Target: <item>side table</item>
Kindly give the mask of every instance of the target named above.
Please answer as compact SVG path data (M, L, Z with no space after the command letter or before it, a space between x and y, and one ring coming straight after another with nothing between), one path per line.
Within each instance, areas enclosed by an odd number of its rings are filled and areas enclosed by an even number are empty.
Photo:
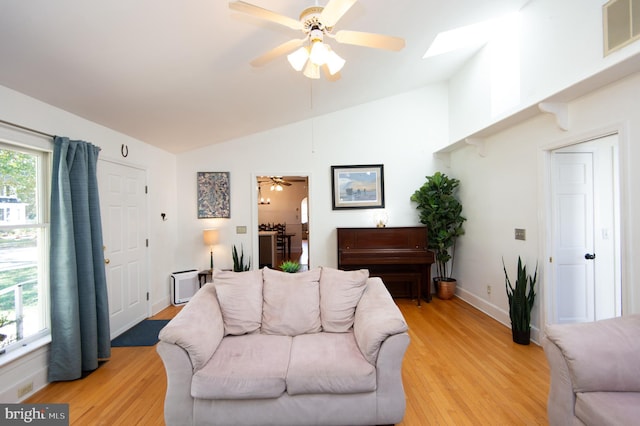
M200 288L205 284L207 283L207 278L210 277L212 278L212 269L206 269L208 270L203 270L198 272L198 276L199 286Z

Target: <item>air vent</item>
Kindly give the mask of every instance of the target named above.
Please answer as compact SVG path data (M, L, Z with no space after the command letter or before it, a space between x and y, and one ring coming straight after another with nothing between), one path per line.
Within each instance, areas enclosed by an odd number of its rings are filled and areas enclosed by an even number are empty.
M603 7L604 45L604 54L605 56L627 45L636 40L640 39L640 0L609 0Z

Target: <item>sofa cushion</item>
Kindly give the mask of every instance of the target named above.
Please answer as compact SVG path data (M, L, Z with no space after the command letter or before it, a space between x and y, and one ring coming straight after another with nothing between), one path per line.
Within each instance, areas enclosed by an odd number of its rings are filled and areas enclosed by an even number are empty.
M257 331L261 327L262 311L262 288L263 284L262 271L258 270L242 272L236 272L215 270L212 278L222 313L226 335L240 335Z
M558 346L566 360L574 390L574 392L610 392L614 391L625 392L640 392L640 364L637 360L640 352L640 315L631 315L627 316L588 323L553 325L547 326L546 331L547 338Z
M192 397L206 399L239 399L276 398L284 392L286 387L285 380L289 359L292 338L288 336L278 336L258 334L250 334L241 336L228 336L223 339L213 356L205 366L193 375L191 390Z
M586 392L576 394L575 414L584 424L603 425L628 425L637 424L640 417L640 393L636 392Z
M367 362L358 348L353 333L326 333L322 333L299 335L293 338L290 362L286 380L288 395L323 393L340 394L350 394L376 391L376 372L374 366Z
M320 267L310 271L295 273L289 273L263 268L263 298L262 333L295 336L300 334L320 332L321 328L319 301L319 289Z
M356 307L365 289L366 281L369 276L369 271L365 269L353 271L344 271L327 267L322 267L320 279L320 316L323 331L332 332L347 332L353 325Z

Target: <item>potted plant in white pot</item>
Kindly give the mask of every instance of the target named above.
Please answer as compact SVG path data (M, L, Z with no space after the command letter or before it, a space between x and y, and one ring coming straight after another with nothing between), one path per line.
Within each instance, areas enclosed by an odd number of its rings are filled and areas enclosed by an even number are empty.
M428 234L428 248L434 251L436 270L436 275L433 280L435 284L438 297L444 299L450 299L455 293L457 281L451 276L455 251L456 238L464 234L463 224L466 218L461 215L462 206L455 194L460 183L459 179L451 178L441 172L437 172L432 176L427 176L424 184L411 196L411 201L417 202L417 208L420 212L420 222L426 225Z
M515 343L524 345L528 345L530 341L530 332L531 312L535 299L535 293L534 289L537 278L537 264L533 278L527 274L526 265L523 265L520 257L518 257L517 272L517 276L514 287L510 281L503 258L503 266L505 277L505 286L508 297L509 307L509 312L512 330L512 338Z

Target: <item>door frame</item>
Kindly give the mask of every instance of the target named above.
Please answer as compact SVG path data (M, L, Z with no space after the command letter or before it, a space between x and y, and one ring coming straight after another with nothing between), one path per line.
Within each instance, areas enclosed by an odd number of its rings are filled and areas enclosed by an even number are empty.
M312 177L312 172L284 172L280 171L274 172L268 172L252 173L250 182L251 186L250 190L251 196L251 222L253 226L251 234L252 253L253 259L259 259L259 237L258 233L259 219L258 204L259 200L258 196L257 179L261 176L298 176L307 178L308 217L308 229L309 235L313 235L313 229L311 208L312 202L312 187L311 183ZM312 258L310 254L312 251L310 242L308 246L309 262L308 268L311 269ZM254 265L259 265L259 262L254 262Z
M617 134L618 138L617 162L618 166L619 216L620 246L619 261L621 265L620 271L621 305L622 316L630 309L632 289L630 286L632 271L631 239L628 233L631 223L629 200L630 181L629 176L629 123L625 121L571 136L550 142L540 148L539 172L541 185L538 205L543 206L540 212L539 238L543 243L539 245L539 256L541 260L542 270L539 274L542 278L542 285L538 287L540 301L538 309L541 339L544 337L545 326L551 323L551 315L553 291L550 286L554 285L553 268L549 267L549 260L553 252L553 244L551 226L553 218L551 194L552 158L552 151Z
M145 271L146 278L144 281L145 291L149 296L146 301L146 318L152 317L152 298L150 292L150 266L149 251L148 249L144 251L144 255L142 260ZM146 167L138 164L123 161L117 158L106 156L100 156L98 160L141 171L144 175L145 188L148 186L148 171ZM143 202L144 206L145 220L142 226L141 233L147 241L149 237L149 229L148 225L149 221L149 203L148 196L145 196ZM112 339L118 336L114 335L113 334Z

